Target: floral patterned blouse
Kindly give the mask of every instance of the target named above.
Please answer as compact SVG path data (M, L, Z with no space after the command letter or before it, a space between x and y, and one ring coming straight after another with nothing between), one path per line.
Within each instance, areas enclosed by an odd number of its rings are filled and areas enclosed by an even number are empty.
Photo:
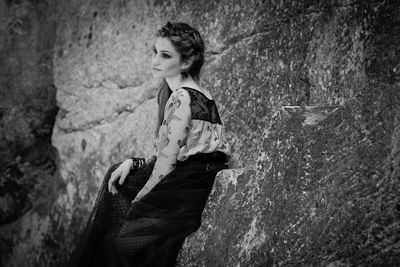
M220 151L230 156L231 154L230 146L227 141L222 123L214 100L208 98L202 93L195 89L187 87L182 87L172 92L166 104L165 108L164 119L160 127L158 138L156 143L157 157L153 171L148 181L136 197L134 201L139 200L150 191L160 181L175 168L177 160L182 161L186 160L189 156L199 153L210 153L216 151Z

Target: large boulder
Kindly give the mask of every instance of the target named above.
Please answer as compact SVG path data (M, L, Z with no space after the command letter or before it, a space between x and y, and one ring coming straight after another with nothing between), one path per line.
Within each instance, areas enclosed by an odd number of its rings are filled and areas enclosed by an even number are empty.
M367 132L353 132L361 121L377 119L372 117L360 115L360 107L348 105L342 106L318 107L285 106L274 114L264 135L261 150L253 164L241 169L221 171L218 175L206 209L203 214L202 225L196 233L187 238L180 255L180 266L345 266L349 265L366 266L397 266L400 262L398 258L399 222L398 204L400 200L400 162L398 142L399 128L394 135L398 138L390 139L384 128L377 127ZM371 138L381 141L371 143ZM400 119L398 111L396 120ZM391 150L383 147L393 147Z

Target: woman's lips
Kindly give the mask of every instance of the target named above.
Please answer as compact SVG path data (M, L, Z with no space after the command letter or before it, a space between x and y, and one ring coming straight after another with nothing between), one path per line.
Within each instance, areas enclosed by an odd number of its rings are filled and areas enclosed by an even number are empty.
M160 71L160 69L154 68L153 69L153 70Z

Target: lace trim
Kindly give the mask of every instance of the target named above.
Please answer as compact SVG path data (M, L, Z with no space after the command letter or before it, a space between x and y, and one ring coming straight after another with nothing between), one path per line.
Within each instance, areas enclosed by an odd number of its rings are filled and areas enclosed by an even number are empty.
M197 119L212 122L210 123L222 124L218 110L214 100L208 98L201 92L189 87L181 87L188 91L191 99L190 106L191 107L192 119Z

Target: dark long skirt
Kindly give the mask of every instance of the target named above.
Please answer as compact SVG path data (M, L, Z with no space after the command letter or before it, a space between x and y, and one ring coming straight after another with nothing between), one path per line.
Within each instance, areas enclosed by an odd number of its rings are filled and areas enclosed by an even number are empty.
M178 161L175 169L169 174L146 195L139 201L133 204L130 203L147 181L154 167L154 162L150 163L143 169L136 173L130 172L122 186L116 185L119 193L114 195L108 192L107 184L111 174L121 163L117 163L110 168L105 176L85 229L69 261L67 266L105 266L109 267L142 266L175 266L178 253L186 237L198 229L201 223L201 215L214 182L215 175L221 170L227 168L226 159L223 153L216 152L207 154L197 154L182 162Z

